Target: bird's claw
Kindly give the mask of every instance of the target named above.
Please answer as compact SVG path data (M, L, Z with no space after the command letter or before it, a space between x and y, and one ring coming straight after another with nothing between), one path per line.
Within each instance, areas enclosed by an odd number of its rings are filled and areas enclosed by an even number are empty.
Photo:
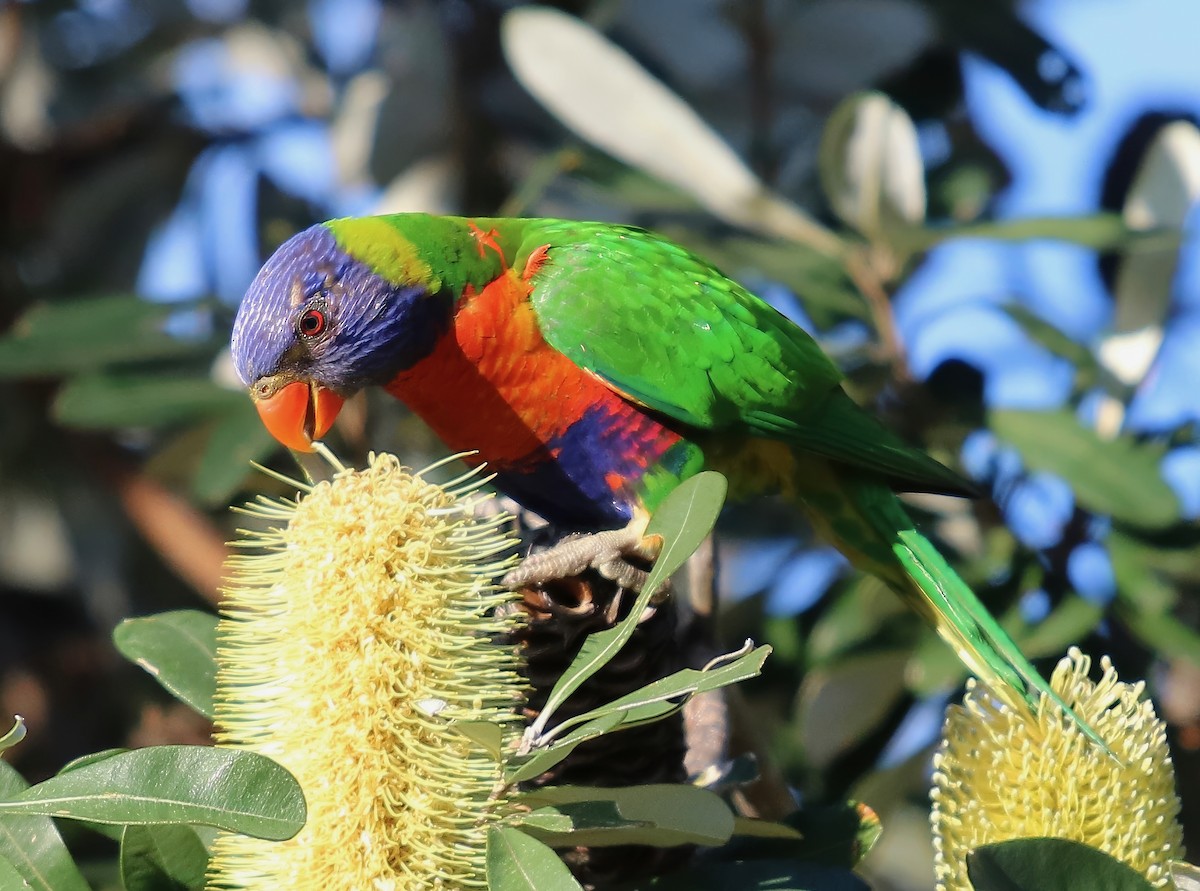
M514 569L504 576L501 584L513 588L576 576L590 568L624 589L640 592L647 581L648 572L630 562L631 558L651 562L656 558L661 545L658 537L644 538L642 526L631 525L622 529L569 536L544 552L528 556Z

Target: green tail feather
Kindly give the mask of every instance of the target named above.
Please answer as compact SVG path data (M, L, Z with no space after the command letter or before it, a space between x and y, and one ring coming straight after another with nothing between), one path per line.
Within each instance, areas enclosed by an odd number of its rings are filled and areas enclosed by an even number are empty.
M1031 708L1036 708L1043 693L1093 742L1112 757L1116 757L1098 733L1063 700L1025 657L1016 644L927 538L913 529L900 530L892 549L911 581L939 615L937 630L942 637L953 646L965 665L983 681L993 687L998 682L1018 692Z
M916 530L898 498L884 484L809 458L795 476L799 497L817 526L860 568L883 579L938 632L973 674L998 693L1010 689L1035 712L1044 693L1086 736L1109 755L1115 757L1098 733L1062 700L928 539Z

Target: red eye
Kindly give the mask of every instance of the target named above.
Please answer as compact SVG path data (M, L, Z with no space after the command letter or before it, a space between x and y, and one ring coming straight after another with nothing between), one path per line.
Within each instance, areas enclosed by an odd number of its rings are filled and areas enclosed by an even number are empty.
M305 337L311 338L318 336L325 331L327 324L326 316L321 310L315 309L309 309L302 314L299 320L298 325L299 332Z

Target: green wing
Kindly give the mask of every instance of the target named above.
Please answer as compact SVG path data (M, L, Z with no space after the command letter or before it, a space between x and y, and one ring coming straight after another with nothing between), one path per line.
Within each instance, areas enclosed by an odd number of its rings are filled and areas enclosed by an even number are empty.
M528 226L520 256L549 243L547 261L535 275L531 298L543 336L549 344L632 400L692 427L780 439L812 453L877 473L907 489L963 492L964 480L921 452L906 445L853 402L841 388L842 375L807 333L704 261L680 247L643 230L602 224L547 220Z

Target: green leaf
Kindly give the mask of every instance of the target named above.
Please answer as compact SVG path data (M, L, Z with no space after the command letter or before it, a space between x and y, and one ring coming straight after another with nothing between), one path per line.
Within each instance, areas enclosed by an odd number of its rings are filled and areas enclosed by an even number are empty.
M1122 598L1113 608L1114 615L1123 624L1151 651L1156 653L1158 658L1182 658L1200 667L1200 634L1171 614L1136 609Z
M828 118L822 134L818 157L818 171L823 188L831 207L844 222L870 238L878 238L897 224L914 225L923 221L926 209L924 167L913 122L902 108L880 92L864 92L849 96L838 105Z
M573 828L574 822L570 816L562 813L552 807L543 807L516 816L512 821L513 825L526 829L532 828L549 832L569 832ZM620 821L613 806L612 811L615 818Z
M806 807L788 816L783 822L801 834L802 841L789 849L789 855L801 860L835 866L854 867L868 854L883 833L882 824L877 814L868 806L859 802L850 801L838 804Z
M453 730L461 734L484 749L494 760L500 760L504 735L504 729L498 724L486 721L454 721L450 725Z
M0 378L35 376L63 376L97 369L105 365L212 353L216 346L215 340L184 339L167 333L166 324L172 316L195 309L195 303L184 306L157 304L132 295L116 295L42 304L31 309L18 319L0 341Z
M1144 248L1172 245L1176 250L1181 242L1178 232L1156 230L1149 233L1136 233L1128 228L1119 215L1109 213L1078 217L1051 217L996 221L976 222L942 227L912 228L905 233L905 247L913 251L923 251L949 240L963 238L993 239L1003 241L1054 240L1076 244L1100 250L1137 245Z
M688 844L719 846L728 841L734 831L734 816L722 799L710 791L686 784L648 784L641 786L606 788L563 786L546 787L525 793L520 799L533 807L548 806L572 819L574 829L567 833L545 832L530 828L531 834L553 846L604 846L624 844L643 844L657 846Z
M132 825L125 828L121 842L120 855L120 870L124 891L186 891L203 888L208 861L208 852L193 828L186 825Z
M183 702L211 720L213 716L213 699L216 688L216 640L217 616L196 610L179 610L123 621L113 632L114 644L121 654L147 671L167 690Z
M280 840L291 838L303 827L306 811L302 790L290 773L270 759L255 753L213 747L173 745L134 750L105 758L49 779L0 804L0 820L11 814L35 814L111 824L190 823L204 824L265 839Z
M527 760L520 762L506 779L507 784L515 784L527 781L539 776L567 757L581 744L598 737L618 726L625 716L620 712L612 712L593 720L577 728L545 748L537 750Z
M803 837L801 833L785 824L761 819L735 816L734 827L734 836L740 838L749 838L792 841L800 841Z
M47 816L0 816L0 866L0 889L28 887L40 891L89 891L89 887L67 849L53 821ZM0 799L7 800L20 795L29 786L15 769L5 762L0 760ZM27 886L9 880L5 867L20 876Z
M489 891L573 891L582 891L581 887L564 864L552 849L526 834L514 828L493 826L488 831L486 856L487 868L487 884Z
M22 891L36 887L24 878L13 863L0 853L0 887L9 891Z
M795 205L769 192L765 185L695 111L626 53L582 20L550 8L525 5L504 15L501 32L502 49L516 79L564 125L583 139L631 165L681 189L721 219L758 232L795 241L832 256L841 253L841 241Z
M728 487L726 478L715 471L704 471L684 481L664 500L650 520L646 530L646 536L661 535L665 543L648 577L643 594L653 593L686 562L712 531L724 503Z
M122 372L118 373L98 373L71 379L58 393L51 409L55 420L67 426L86 429L108 429L128 427L159 427L244 409L245 395L219 386L206 376L166 376L159 374Z
M989 425L996 435L1016 447L1029 467L1058 474L1070 483L1080 504L1086 508L1138 526L1153 529L1169 526L1179 518L1179 505L1173 491L1162 478L1159 467L1163 452L1160 446L1135 442L1129 435L1105 440L1081 424L1074 414L1066 411L1029 411L1004 410L989 412Z
M806 757L818 768L826 766L880 723L899 702L905 691L904 669L910 655L904 650L890 650L850 657L839 663L808 672L801 685L798 723Z
M722 507L727 490L727 481L720 473L704 471L686 480L668 495L649 522L645 535L660 535L664 543L644 586L625 619L612 628L589 635L576 656L550 692L545 707L526 735L535 743L551 717L569 696L612 659L628 641L638 626L640 618L658 588L682 565L711 532Z
M228 414L219 421L212 431L191 484L192 493L201 503L211 506L224 506L243 484L253 462L261 463L281 446L266 429L249 399L243 398L239 407L230 406Z
M26 735L26 727L22 716L14 716L14 722L12 728L0 736L0 752L13 747L22 741Z
M621 724L632 725L656 719L682 706L685 699L691 696L740 682L759 675L763 664L771 651L771 647L763 645L723 664L701 670L683 669L595 709L564 721L555 728L555 732L616 712L622 713Z
M1098 626L1106 611L1104 606L1092 603L1077 594L1069 594L1040 622L1023 635L1020 644L1022 651L1030 658L1061 656L1069 645L1082 640Z
M980 847L967 856L968 877L976 891L1150 891L1152 885L1136 871L1105 853L1082 843L1056 838L1023 838Z

